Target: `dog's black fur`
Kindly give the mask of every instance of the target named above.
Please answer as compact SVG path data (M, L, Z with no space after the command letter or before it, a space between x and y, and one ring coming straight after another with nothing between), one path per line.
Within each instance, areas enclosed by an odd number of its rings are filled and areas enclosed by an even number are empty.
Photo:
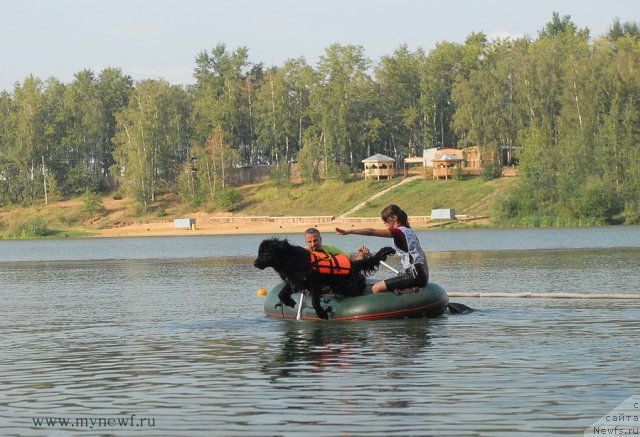
M291 296L294 292L308 290L312 300L312 305L319 317L327 320L329 316L325 309L321 307L320 298L324 287L329 287L336 294L351 296L356 296L364 293L366 285L365 275L375 273L381 261L396 251L390 247L384 247L375 254L362 260L352 261L351 272L346 275L336 275L322 274L312 269L309 251L302 247L290 244L287 239L272 238L263 240L259 247L258 256L254 262L254 266L262 270L269 267L273 268L287 285L279 294L280 301L291 307L295 307L296 303Z

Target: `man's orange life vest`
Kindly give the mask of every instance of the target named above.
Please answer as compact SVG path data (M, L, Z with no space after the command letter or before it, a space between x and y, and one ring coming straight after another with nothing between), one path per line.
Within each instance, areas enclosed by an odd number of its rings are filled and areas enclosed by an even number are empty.
M344 254L340 254L332 255L324 252L314 251L310 251L310 259L312 268L322 274L345 275L350 273L351 269L351 262L348 256Z

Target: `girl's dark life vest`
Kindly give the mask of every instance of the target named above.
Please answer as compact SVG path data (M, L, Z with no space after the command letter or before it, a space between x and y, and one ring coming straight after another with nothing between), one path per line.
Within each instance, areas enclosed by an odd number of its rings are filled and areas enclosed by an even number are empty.
M340 254L332 255L324 252L310 251L310 258L312 269L322 274L345 275L350 273L351 269L351 262L349 258L346 254Z

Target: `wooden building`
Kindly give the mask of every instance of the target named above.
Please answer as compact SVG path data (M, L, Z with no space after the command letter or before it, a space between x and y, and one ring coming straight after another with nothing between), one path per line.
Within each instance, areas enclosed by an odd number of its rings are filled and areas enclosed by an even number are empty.
M465 167L472 168L482 168L483 160L483 156L479 146L475 145L477 146L472 146L466 147L462 149L464 160L465 158Z
M394 177L394 167L395 159L389 157L381 154L377 154L363 160L364 166L364 173L365 179L374 178L378 180L383 179L390 179Z
M445 153L443 154L437 154L435 159L432 160L433 166L433 179L437 180L441 178L448 180L449 178L453 178L455 170L459 168L462 169L463 158L457 155Z

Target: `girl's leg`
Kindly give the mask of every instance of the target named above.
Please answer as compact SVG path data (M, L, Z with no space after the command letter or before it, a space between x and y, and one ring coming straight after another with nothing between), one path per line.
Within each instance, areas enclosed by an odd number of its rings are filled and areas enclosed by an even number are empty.
M373 293L378 293L387 291L387 286L385 282L386 281L379 281L373 285L372 290Z

